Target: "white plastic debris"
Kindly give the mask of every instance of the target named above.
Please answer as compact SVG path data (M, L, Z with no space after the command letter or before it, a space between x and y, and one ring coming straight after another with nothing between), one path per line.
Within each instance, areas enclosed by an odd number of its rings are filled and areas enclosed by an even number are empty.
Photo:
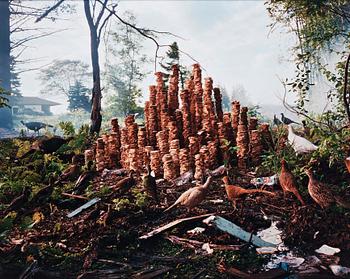
M205 243L202 245L202 249L205 250L208 254L212 254L214 251L215 250L211 249L209 243Z
M260 177L251 179L251 183L256 186L261 186L266 185L271 186L277 184L278 184L278 176L276 175L272 175L274 176L266 177Z
M277 221L272 221L271 225L270 227L259 232L257 234L260 238L267 242L272 243L276 245L278 250L281 251L287 251L288 249L284 244L281 237L282 233L282 231L281 230L277 228Z
M339 253L341 250L339 248L335 248L327 245L323 245L319 248L314 251L320 254L324 254L329 256L333 256L335 254Z
M272 258L271 260L266 266L267 269L277 268L280 263L287 263L290 267L295 268L299 267L299 266L305 262L305 259L303 258L294 256L293 253L290 252L285 255L278 255Z
M319 231L315 232L315 233L313 237L315 239L316 239L319 233Z
M252 233L248 232L244 230L240 227L233 223L219 216L211 216L203 220L204 223L210 226L214 226L218 229L238 238L242 240L252 244L258 247L276 247L276 245L272 243L266 241L262 239L258 236Z
M331 265L329 266L332 271L334 275L339 276L343 276L350 275L350 268L341 266L339 265Z
M224 202L222 199L216 199L214 200L210 200L211 203L216 204L220 204Z
M205 230L205 228L200 227L196 227L193 229L186 232L190 234L197 235L203 233Z

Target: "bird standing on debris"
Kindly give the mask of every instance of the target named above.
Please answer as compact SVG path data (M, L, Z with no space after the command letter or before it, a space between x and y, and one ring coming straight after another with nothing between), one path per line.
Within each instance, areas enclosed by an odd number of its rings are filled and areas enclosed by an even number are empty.
M82 173L78 178L73 189L73 194L75 194L79 195L88 187L90 182L95 175L96 173L96 171L92 169L92 165L93 163L91 161L88 163L87 170Z
M18 210L21 206L22 206L28 201L30 193L30 189L28 187L24 187L26 188L23 188L22 193L21 195L13 199L9 205L4 212L6 214L9 212Z
M283 113L281 113L281 119L283 123L283 124L287 125L294 124L292 123L297 124L301 124L299 123L298 123L286 117L285 117Z
M280 174L279 179L280 184L283 190L284 196L285 197L287 192L293 193L301 203L303 205L305 205L305 203L300 194L296 185L295 179L293 175L288 169L286 161L283 159L281 162L281 170Z
M283 124L277 117L274 113L273 123L277 126L279 126Z
M166 212L170 210L180 204L188 208L189 210L200 204L204 199L206 196L209 189L209 187L212 181L212 176L209 176L204 184L202 185L191 188L184 192L175 202L175 203L165 210L164 212Z
M143 186L145 189L148 195L151 197L158 203L158 199L157 188L156 180L151 171L150 165L147 165L147 173L143 176L142 180L143 182Z
M323 209L329 207L331 204L336 203L341 206L346 208L350 208L350 202L345 201L339 196L334 193L333 192L328 185L319 181L315 178L311 169L306 169L305 172L309 178L308 186L308 190L310 195L315 202Z
M291 125L288 125L288 139L289 143L293 148L296 153L299 154L305 153L309 153L316 150L318 147L306 139L295 134Z
M51 127L53 128L54 126L40 122L25 122L21 120L20 122L28 129L37 132L35 133L39 133L40 130L44 128Z
M68 168L63 171L59 178L59 181L72 181L78 178L81 168L79 164L79 161L78 156L74 155L72 159L72 164L70 164Z
M72 141L72 137L65 139L61 137L57 136L54 136L49 138L45 137L41 139L35 141L32 145L30 150L20 157L20 159L21 159L25 158L34 153L37 151L41 151L45 154L50 154L57 151L62 145L68 143L71 139Z
M49 179L49 185L39 190L36 194L31 200L30 203L37 205L40 205L46 201L51 195L54 189L54 179L55 178L51 177Z
M236 204L238 199L248 194L259 193L267 194L273 196L275 195L275 193L264 190L258 189L245 189L239 186L234 185L230 185L229 178L226 176L222 178L223 183L224 182L226 193L228 197L228 198L233 204L234 208L236 208Z

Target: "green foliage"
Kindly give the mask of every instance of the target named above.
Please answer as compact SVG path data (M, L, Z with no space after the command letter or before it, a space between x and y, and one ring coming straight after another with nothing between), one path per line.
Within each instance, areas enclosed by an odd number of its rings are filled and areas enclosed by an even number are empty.
M343 129L337 132L331 132L322 130L315 126L314 130L316 135L321 139L319 144L319 148L313 153L312 158L315 161L327 161L329 167L333 167L335 164L340 162L343 166L343 163L348 154L347 152L350 150L350 129Z
M89 96L90 90L86 87L79 81L78 80L73 84L75 85L70 86L68 93L68 100L69 104L68 106L68 110L72 112L81 109L86 111L89 112L91 107L90 100Z
M114 204L114 209L117 211L122 211L128 209L131 205L131 201L130 203L129 199L125 198L116 198L118 199L114 199L113 202L115 205Z
M27 140L14 139L13 141L14 145L18 148L17 155L15 156L20 157L23 155L31 149L31 142Z
M138 188L133 188L132 191L133 196L134 194L135 200L135 205L142 209L146 208L149 204L150 200L149 201L149 197L146 192L141 190Z
M44 156L45 168L46 172L51 174L52 175L57 175L61 174L61 173L67 165L62 162L56 155L50 154L45 154Z
M61 121L59 124L59 126L63 132L64 136L67 137L71 137L75 135L75 129L73 123L70 121Z
M0 87L0 108L5 107L9 107L8 102L8 98L6 96L10 95L9 92L5 91L4 89Z
M46 68L40 71L40 78L41 82L44 87L41 91L42 94L47 94L56 95L58 94L68 96L69 94L69 89L77 83L84 84L84 82L88 76L88 72L89 66L81 61L77 60L54 60L52 64Z
M320 73L330 81L333 87L328 93L327 97L337 105L335 113L337 118L344 119L344 112L342 96L342 88L344 72L344 58L341 58L335 69L329 69L324 57L328 53L334 53L340 56L345 47L347 53L349 51L350 35L350 16L349 11L350 5L348 1L344 0L336 0L332 1L324 0L302 0L298 1L290 0L270 0L265 3L270 16L274 19L273 28L276 24L280 24L290 32L294 33L298 39L296 45L292 50L295 58L296 68L296 77L291 81L286 81L289 91L298 96L297 109L302 113L308 113L304 106L308 101L308 95L310 87L314 85L313 80L314 76Z
M180 52L177 42L173 42L169 47L169 48L166 53L166 55L161 61L159 64L164 71L165 73L164 77L164 81L167 83L169 79L169 77L172 72L172 66L174 65L178 65L179 67L179 74L180 78L181 88L184 89L185 84L185 80L190 76L190 72L185 66L181 65Z
M113 93L108 96L107 101L107 109L113 116L124 116L131 113L135 113L140 111L137 101L143 95L139 87L139 83L144 79L146 74L143 69L143 65L149 60L145 55L141 53L143 37L136 31L130 27L123 24L117 24L114 32L111 33L114 42L109 46L111 55L107 68L107 81ZM135 25L136 23L136 17L131 13L127 11L124 15L128 22ZM117 64L110 64L111 59L117 59Z

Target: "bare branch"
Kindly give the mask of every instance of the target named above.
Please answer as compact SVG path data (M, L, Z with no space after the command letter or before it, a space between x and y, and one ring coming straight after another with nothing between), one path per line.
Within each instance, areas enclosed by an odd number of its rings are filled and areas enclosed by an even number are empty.
M350 126L350 106L349 99L350 99L348 95L348 77L350 58L350 54L349 54L346 61L344 77L343 100L345 108L348 118L348 123Z
M108 0L104 0L104 2L103 3L99 2L102 4L102 7L97 17L95 24L95 26L99 26L100 22L100 21L102 18L105 11Z
M39 22L46 17L53 11L59 7L64 1L65 0L59 0L57 3L48 9L41 15L36 19L35 23Z

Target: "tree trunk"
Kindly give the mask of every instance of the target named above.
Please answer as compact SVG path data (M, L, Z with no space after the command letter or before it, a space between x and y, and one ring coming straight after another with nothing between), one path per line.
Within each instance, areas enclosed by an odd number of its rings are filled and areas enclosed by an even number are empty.
M100 80L100 75L99 56L98 51L99 45L99 41L97 33L97 26L93 22L90 9L89 0L84 0L84 8L90 31L90 38L91 58L93 74L93 82L92 97L91 120L90 132L91 134L100 132L101 124L102 120L101 109L101 97L102 99Z
M350 128L350 96L348 84L349 65L350 61L350 54L349 54L346 61L345 70L344 82L343 95L343 101L344 105L348 120L348 125Z
M10 63L11 59L10 58L10 19L9 0L0 1L0 86L7 91L11 92L11 84L10 79L11 81ZM0 127L7 128L12 128L12 114L10 108L0 108Z

